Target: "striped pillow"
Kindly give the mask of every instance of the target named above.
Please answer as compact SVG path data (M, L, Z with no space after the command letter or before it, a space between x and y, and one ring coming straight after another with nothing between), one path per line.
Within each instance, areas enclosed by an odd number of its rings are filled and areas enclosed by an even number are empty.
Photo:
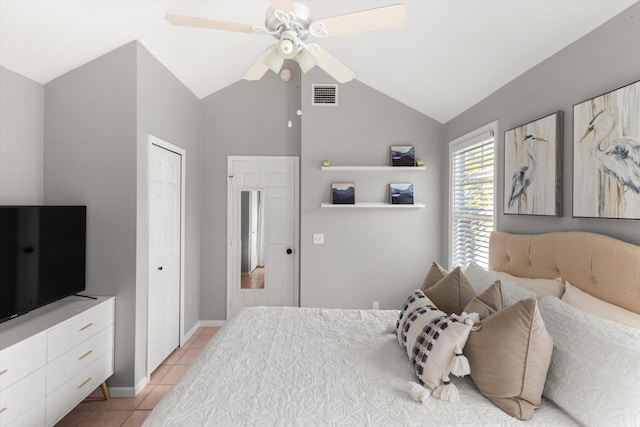
M421 290L416 290L411 294L401 312L396 329L396 334L400 345L406 352L425 391L419 400L431 394L443 400L454 401L458 400L458 393L454 385L450 383L449 375L463 376L469 373L468 362L462 353L473 324L472 320L456 315L449 315L439 310Z

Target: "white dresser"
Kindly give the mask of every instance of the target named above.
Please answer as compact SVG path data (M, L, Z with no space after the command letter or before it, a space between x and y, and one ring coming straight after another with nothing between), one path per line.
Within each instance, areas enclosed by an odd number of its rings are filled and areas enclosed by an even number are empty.
M74 296L48 305L0 325L0 427L52 426L72 409L97 387L113 374L113 358L115 303L115 297L98 297L97 301Z

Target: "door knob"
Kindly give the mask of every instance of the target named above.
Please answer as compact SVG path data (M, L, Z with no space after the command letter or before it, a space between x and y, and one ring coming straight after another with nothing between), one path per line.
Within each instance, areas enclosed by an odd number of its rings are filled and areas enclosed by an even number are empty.
M290 255L291 254L293 253L293 250L290 248L289 247L286 251L286 253Z
M157 268L159 269L158 270L162 271L163 269L163 267L161 266Z

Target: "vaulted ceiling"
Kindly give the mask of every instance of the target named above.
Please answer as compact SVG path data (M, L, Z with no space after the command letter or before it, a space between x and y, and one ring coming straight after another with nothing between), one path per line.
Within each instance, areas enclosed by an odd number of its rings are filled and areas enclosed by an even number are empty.
M597 27L638 0L404 0L408 14L407 25L401 28L323 38L315 40L354 71L358 80L443 123L456 116L516 77ZM95 0L0 0L0 65L43 84L128 42L137 39L198 97L202 98L239 80L256 59L273 41L269 36L172 26L163 17L168 12L263 25L268 0L155 1ZM349 1L299 0L310 8L313 19L396 3L398 1L355 0Z

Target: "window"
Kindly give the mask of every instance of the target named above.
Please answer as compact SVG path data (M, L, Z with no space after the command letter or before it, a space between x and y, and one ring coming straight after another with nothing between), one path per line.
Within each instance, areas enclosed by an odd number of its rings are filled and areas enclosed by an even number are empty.
M472 261L484 268L488 268L488 257L489 237L494 228L494 160L495 156L494 143L494 135L497 128L497 121L472 133L450 142L451 199L450 232L450 266L466 266Z

